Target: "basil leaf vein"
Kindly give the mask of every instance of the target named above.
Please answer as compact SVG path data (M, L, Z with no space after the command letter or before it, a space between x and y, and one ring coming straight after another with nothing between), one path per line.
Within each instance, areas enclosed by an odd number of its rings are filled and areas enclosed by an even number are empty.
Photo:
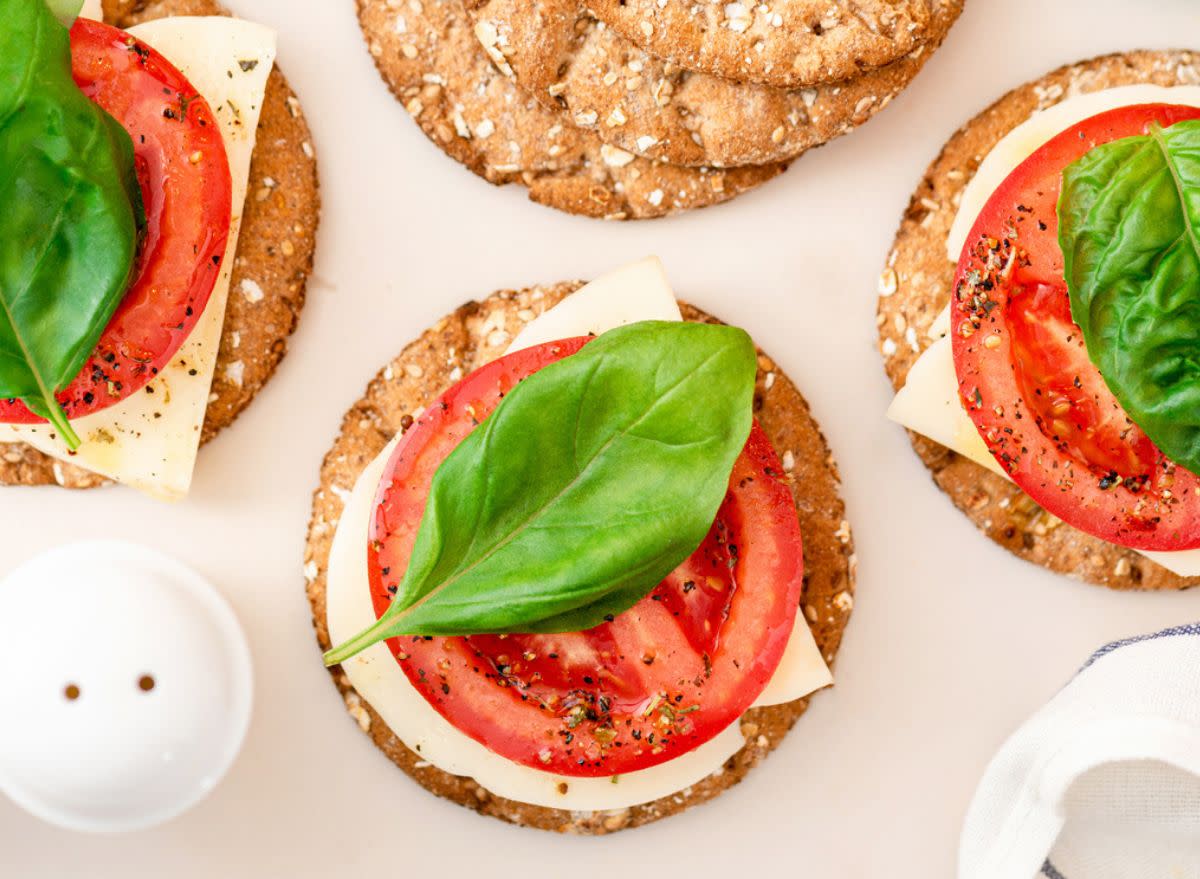
M1200 226L1200 121L1188 120L1164 129L1155 125L1147 135L1130 137L1095 147L1065 170L1058 207L1059 235L1073 318L1082 330L1089 357L1129 416L1172 461L1193 472L1200 472L1200 243L1196 231Z
M694 551L706 535L727 492L729 474L749 435L757 359L753 343L743 330L725 326L644 321L606 333L573 355L543 368L514 387L491 415L445 459L435 474L409 563L392 604L379 622L325 656L329 664L340 662L374 643L398 635L462 635L492 633L582 631L633 606Z
M85 96L72 80L69 34L42 0L0 0L0 173L0 307L0 398L20 399L37 414L52 421L72 449L79 441L54 395L68 385L83 368L131 280L144 213L135 167L132 141L122 126Z

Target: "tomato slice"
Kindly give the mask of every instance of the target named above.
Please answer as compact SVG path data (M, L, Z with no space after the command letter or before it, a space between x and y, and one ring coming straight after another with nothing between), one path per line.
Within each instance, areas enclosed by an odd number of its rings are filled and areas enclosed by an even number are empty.
M1048 511L1076 528L1110 542L1142 550L1173 551L1200 547L1200 500L1197 476L1170 462L1123 410L1088 357L1082 333L1072 319L1061 251L1058 244L1057 204L1064 169L1098 144L1145 133L1154 122L1164 127L1200 116L1200 108L1150 103L1116 109L1085 120L1045 144L1016 169L994 193L972 229L958 265L952 305L952 341L960 398L992 453L1021 489Z
M387 642L406 674L430 704L458 729L511 761L569 776L612 776L668 761L702 744L737 720L765 687L778 664L792 630L803 587L802 546L796 508L775 451L757 423L731 475L728 492L710 532L696 552L637 605L610 621L585 632L550 635L493 635L441 638L403 636ZM382 616L406 568L434 473L441 462L518 381L544 366L578 351L589 340L581 338L542 345L506 356L474 372L444 394L412 425L392 456L380 486L368 547L371 594L377 615Z
M227 243L231 213L231 178L221 130L210 107L179 71L153 49L119 29L81 17L71 29L73 77L82 91L123 125L132 137L137 171L148 221L132 284L103 333L94 352L76 379L57 396L69 418L77 418L116 404L141 389L168 363L197 324L218 278ZM43 421L19 401L0 400L0 423L29 423Z

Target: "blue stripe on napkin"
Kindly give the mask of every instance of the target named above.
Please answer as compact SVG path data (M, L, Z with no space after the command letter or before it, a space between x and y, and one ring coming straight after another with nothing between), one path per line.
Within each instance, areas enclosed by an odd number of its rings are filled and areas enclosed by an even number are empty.
M1042 868L1042 875L1048 879L1066 879L1047 859Z
M1081 668L1080 673L1089 667L1102 657L1122 647L1141 642L1169 637L1196 635L1200 635L1200 623L1194 623L1166 629L1156 633L1132 637L1110 643L1097 650Z

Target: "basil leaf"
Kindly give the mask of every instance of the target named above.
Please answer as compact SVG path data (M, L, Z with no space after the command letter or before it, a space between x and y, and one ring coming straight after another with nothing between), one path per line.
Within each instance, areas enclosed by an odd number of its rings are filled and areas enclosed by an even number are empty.
M1058 205L1059 237L1074 320L1083 331L1087 353L1126 412L1170 460L1193 472L1200 472L1200 121L1188 121L1096 147L1066 169Z
M73 449L79 443L54 395L70 383L86 363L131 280L144 213L134 165L132 141L121 125L82 94L72 79L69 35L42 0L0 0L0 157L0 352L0 398L20 398L37 414L52 421Z
M709 530L727 491L730 472L749 435L757 353L746 332L732 327L670 322L643 322L607 332L573 355L543 368L514 387L492 414L445 459L435 474L410 561L392 605L378 623L325 656L328 664L338 663L380 640L398 635L460 635L489 633L582 631L634 605L695 550Z

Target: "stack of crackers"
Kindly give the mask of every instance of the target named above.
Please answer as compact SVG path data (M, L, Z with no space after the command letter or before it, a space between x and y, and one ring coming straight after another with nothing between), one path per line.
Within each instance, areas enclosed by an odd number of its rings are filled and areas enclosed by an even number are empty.
M783 172L790 160L857 127L878 112L911 82L960 14L964 0L771 0L759 3L710 0L356 0L369 50L387 83L430 138L448 154L494 184L521 182L534 200L572 213L614 219L652 218L725 201Z

